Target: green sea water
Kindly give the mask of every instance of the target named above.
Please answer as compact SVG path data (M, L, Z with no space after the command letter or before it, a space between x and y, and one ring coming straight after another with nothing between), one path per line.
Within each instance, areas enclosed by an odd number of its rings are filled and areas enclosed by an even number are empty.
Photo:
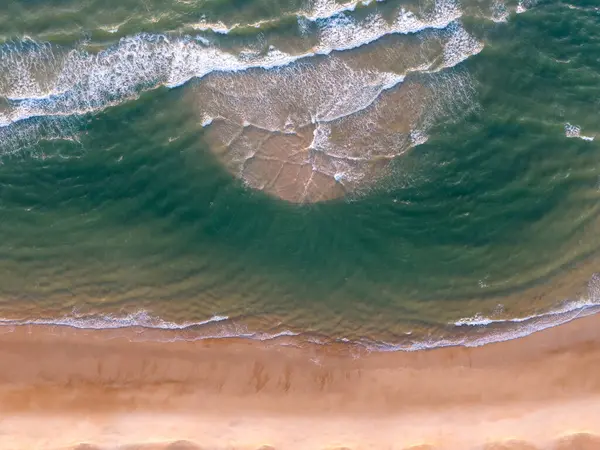
M517 335L594 311L600 299L595 272L599 271L600 153L600 9L594 1L486 2L396 1L351 4L270 0L144 1L7 0L0 7L0 314L6 324L45 321L88 327L138 325L169 328L187 326L200 335L270 335L286 332L408 346L418 343ZM231 159L223 159L213 137L255 143L251 130L286 138L303 125L329 130L327 147L312 143L313 154L336 154L346 171L332 175L325 166L316 168L345 193L320 202L292 201L231 167ZM377 176L366 175L356 155L386 160ZM234 124L242 131L224 137L224 124ZM288 140L270 151L287 151Z

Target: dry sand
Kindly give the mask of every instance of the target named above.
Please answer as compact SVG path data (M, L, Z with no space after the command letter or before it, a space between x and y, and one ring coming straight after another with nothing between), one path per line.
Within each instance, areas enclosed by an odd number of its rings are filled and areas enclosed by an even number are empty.
M408 353L368 353L344 346L300 348L273 343L228 339L187 342L156 342L170 337L169 332L151 333L140 330L79 330L63 327L21 327L0 329L0 450L33 449L255 449L264 448L287 449L446 449L453 450L600 449L600 412L600 316L591 316L523 338L476 348L448 348Z

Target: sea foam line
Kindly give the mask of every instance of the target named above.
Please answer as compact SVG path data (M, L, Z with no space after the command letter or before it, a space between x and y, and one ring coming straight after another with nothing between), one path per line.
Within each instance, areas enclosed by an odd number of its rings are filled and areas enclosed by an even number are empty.
M115 329L137 327L152 329L175 330L183 330L193 327L206 325L212 323L221 322L229 320L229 316L224 316L216 315L204 321L179 323L166 321L143 310L140 310L135 312L120 316L112 314L76 314L55 318L23 319L14 319L0 318L0 326L48 325L55 326L63 326L81 329L92 329L96 330L105 329Z
M296 99L302 104L302 93L306 86L322 86L322 91L328 93L309 109L311 123L321 125L334 122L365 110L372 106L384 91L390 90L405 81L406 77L414 73L433 74L455 66L483 50L483 45L471 36L455 21L442 32L436 33L435 38L441 45L443 49L441 57L437 62L427 61L422 62L416 61L414 65L405 69L403 73L381 71L366 69L354 69L343 60L331 58L314 66L316 73L305 74L306 66L280 69L264 82L272 87L280 86L277 90L290 90L298 93ZM249 108L254 113L259 109L269 110L277 107L268 102L273 99L261 96L261 105L249 104L235 106L236 112L244 116L244 110ZM202 127L209 126L216 117L222 117L225 113L220 110L208 110L202 109ZM268 120L260 123L252 122L247 124L271 132L279 132L286 127L271 125ZM424 142L423 128L420 133L415 133L413 142L417 145ZM346 86L340 90L337 85L330 83L335 78L343 79ZM286 87L280 85L282 78L286 82ZM455 84L454 94L461 87ZM229 92L236 86L231 82ZM311 148L316 148L314 139ZM277 97L278 102L283 100Z
M592 141L596 138L593 136L586 136L581 134L581 127L567 123L566 123L564 128L565 130L565 136L569 138L578 138L587 141Z
M589 281L587 291L587 297L572 301L568 301L551 310L522 317L498 319L489 318L478 314L472 317L460 319L448 325L454 326L454 333L466 331L459 336L451 336L410 342L394 343L382 341L366 341L362 343L369 349L380 351L414 351L453 346L477 347L492 343L507 341L521 338L546 329L555 327L569 322L573 320L595 314L600 312L600 273L594 273Z
M184 335L173 335L157 338L162 342L183 341L228 338L242 338L263 341L276 339L284 337L293 337L301 334L288 330L284 330L271 333L267 332L250 332L244 324L235 323L230 317L223 315L215 315L208 319L201 321L188 321L179 323L165 320L144 310L138 311L119 316L115 314L81 314L75 313L56 318L16 319L0 318L0 327L40 326L65 327L86 330L142 329L181 332L191 331L192 336ZM194 334L194 330L202 329L219 323L219 329L210 328L210 332L198 332Z
M489 344L519 339L544 330L565 324L573 320L595 314L600 312L600 303L574 302L587 305L578 307L566 307L564 312L549 312L522 318L501 320L489 319L478 315L469 319L460 319L458 327L470 326L478 329L479 334L456 337L452 336L399 343L365 340L361 342L368 350L379 351L417 351L448 347L478 347ZM512 326L508 329L494 329L494 325Z
M322 21L339 15L346 12L354 12L358 6L367 6L384 0L368 0L352 1L341 3L335 1L325 0L317 0L312 6L312 8L283 14L283 16L271 19L265 19L250 23L235 23L228 26L223 21L215 22L207 22L204 17L198 22L191 25L193 29L201 31L211 31L217 34L228 34L237 29L252 28L260 28L264 26L280 22L283 19L290 17L295 17L299 20L303 19L312 22Z
M440 0L436 5L433 16L427 19L419 19L414 14L403 11L391 26L379 16L374 16L362 24L349 17L336 16L333 20L323 22L320 33L321 43L309 52L297 55L288 54L272 48L264 55L248 52L238 55L230 54L194 38L173 39L164 35L141 34L133 37L122 38L117 45L97 54L74 50L59 58L49 45L40 45L21 54L18 47L11 46L0 48L3 64L10 79L0 81L0 90L9 101L9 110L0 114L0 127L34 117L80 115L114 106L126 99L136 98L143 91L163 86L173 88L181 85L193 78L201 78L212 72L234 72L256 68L271 69L285 66L301 59L362 46L389 34L400 33L405 34L416 33L429 28L444 29L460 17L460 11L452 1ZM48 61L51 82L41 86L36 80L34 71Z
M477 314L471 317L459 319L458 321L454 322L454 325L459 327L464 326L471 326L475 327L506 323L520 323L530 321L536 319L550 318L554 316L583 311L588 308L596 307L600 307L600 303L596 301L583 299L578 301L568 302L563 306L547 312L517 318L507 319L494 319L486 317L480 314Z
M416 351L447 347L477 347L493 343L517 339L600 312L600 302L582 299L574 302L569 302L557 309L535 315L510 319L492 319L477 315L471 318L461 319L453 323L456 328L445 337L431 339L423 338L412 339L413 334L409 331L401 342L389 342L366 338L355 340L342 337L321 337L308 333L285 330L274 332L249 331L244 323L236 323L227 316L216 315L204 321L178 323L164 320L143 310L121 316L109 314L87 315L77 314L55 318L25 319L0 319L0 326L54 326L93 330L138 328L182 332L213 324L221 328L215 330L211 328L209 333L202 333L190 335L170 335L164 338L152 337L162 342L187 341L228 338L239 338L263 341L287 337L295 338L301 342L323 345L334 342L360 346L370 351ZM464 326L478 330L475 335L451 336ZM508 326L508 329L497 329L498 326Z

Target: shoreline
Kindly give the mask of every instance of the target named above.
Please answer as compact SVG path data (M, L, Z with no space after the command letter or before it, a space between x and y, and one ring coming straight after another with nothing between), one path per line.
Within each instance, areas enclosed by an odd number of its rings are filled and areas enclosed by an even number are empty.
M190 341L159 342L138 329L89 330L38 325L0 328L0 447L5 450L74 448L85 442L104 450L148 443L193 442L203 449L257 449L266 444L276 449L391 448L403 449L426 444L436 449L474 449L509 440L527 441L535 447L489 447L494 448L551 448L566 435L585 433L600 434L600 315L593 315L513 340L472 347L449 347L410 352L370 352L355 346L341 344L289 346L274 342L231 338ZM564 448L600 449L600 437L589 447L568 447Z
M249 329L242 318L216 315L200 321L184 322L171 322L144 310L139 310L121 314L91 313L33 319L0 318L0 334L21 327L29 327L103 332L150 336L159 342L215 340L246 340L258 342L270 342L291 346L320 345L329 346L333 345L356 346L367 352L410 352L452 347L476 347L523 338L547 329L557 327L578 319L600 313L600 304L596 299L588 300L583 299L567 301L550 309L534 314L510 318L487 317L479 313L447 323L444 329L441 323L426 330L408 331L396 336L396 341L378 337L363 337L359 335L351 338L343 336L326 335L316 332L305 332L285 327L277 327L268 332Z

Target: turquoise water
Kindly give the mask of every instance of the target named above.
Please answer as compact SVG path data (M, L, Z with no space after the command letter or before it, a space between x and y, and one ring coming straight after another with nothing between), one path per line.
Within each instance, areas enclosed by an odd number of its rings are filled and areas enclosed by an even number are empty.
M313 335L411 345L416 342L517 335L594 310L597 299L600 134L600 11L593 1L563 2L389 1L356 4L258 1L36 1L10 0L0 7L0 310L7 323L42 320L88 326L141 325L171 327L227 317L192 329L208 335L296 332Z

